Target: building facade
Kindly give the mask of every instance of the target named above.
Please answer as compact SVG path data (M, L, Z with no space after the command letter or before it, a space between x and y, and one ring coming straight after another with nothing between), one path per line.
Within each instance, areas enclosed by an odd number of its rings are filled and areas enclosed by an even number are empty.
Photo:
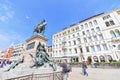
M21 43L11 46L13 47L12 56L9 58L12 60L18 60L18 57L19 59L21 55L22 56L25 52L25 47L26 49L25 43Z
M46 51L51 58L52 56L52 46L46 46Z
M88 58L92 60L94 62L101 62L120 61L120 9L117 9L109 12L103 13L98 14L86 19L79 22L75 24L73 24L59 32L53 35L52 40L52 45L53 51L52 56L57 60L61 60L59 59L65 58L70 62L79 62L83 60L83 59L87 60Z
M3 59L8 59L8 57L10 61L15 61L19 59L20 58L22 58L22 56L25 56L24 62L25 60L26 62L30 60L31 58L29 54L31 54L35 56L35 55L37 51L37 47L40 42L42 46L43 45L45 48L45 49L48 49L48 51L51 55L52 50L51 52L52 47L49 47L47 48L46 43L46 42L48 39L42 35L40 34L37 34L33 35L29 38L25 41L27 42L16 44L17 45L12 45L10 48L2 50L1 52L0 50L0 60Z

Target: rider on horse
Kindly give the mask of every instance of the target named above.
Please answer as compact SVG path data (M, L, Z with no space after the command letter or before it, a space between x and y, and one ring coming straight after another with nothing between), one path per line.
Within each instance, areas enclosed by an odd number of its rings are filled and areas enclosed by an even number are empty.
M38 33L42 33L42 31L44 35L45 26L47 25L45 20L43 20L34 28L34 32Z

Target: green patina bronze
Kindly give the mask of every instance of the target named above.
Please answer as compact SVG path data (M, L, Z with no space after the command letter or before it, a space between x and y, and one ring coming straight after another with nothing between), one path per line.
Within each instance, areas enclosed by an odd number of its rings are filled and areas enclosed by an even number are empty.
M50 61L50 60L49 56L44 47L44 44L43 46L40 42L37 47L36 55L34 57L31 53L30 56L34 59L34 63L31 67L30 65L31 68L36 67L40 67L47 63L48 64L52 67L54 71L57 69L56 64L54 62ZM44 33L46 24L46 22L47 21L43 20L34 28L34 32L39 33ZM6 71L8 71L15 68L15 67L21 63L23 63L24 59L24 55L21 60L21 58L19 59L9 67Z
M40 33L44 34L45 28L45 27L47 24L45 20L43 20L36 26L35 27L33 33L36 32L36 33Z
M6 71L8 71L15 68L15 67L21 63L25 62L24 61L24 56L21 58L20 58L9 67Z
M39 67L44 65L46 63L50 65L52 67L54 71L56 70L56 66L54 62L50 61L50 60L49 56L44 47L44 44L43 46L40 42L37 47L36 55L34 57L31 53L30 55L34 60L34 65L30 67L32 68L35 67Z

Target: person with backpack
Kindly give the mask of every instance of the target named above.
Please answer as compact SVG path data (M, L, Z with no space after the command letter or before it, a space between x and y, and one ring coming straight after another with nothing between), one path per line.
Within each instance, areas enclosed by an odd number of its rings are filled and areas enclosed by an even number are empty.
M69 71L67 67L67 63L66 60L62 59L64 60L61 60L61 65L60 65L62 68L62 80L67 80L68 79L68 75Z

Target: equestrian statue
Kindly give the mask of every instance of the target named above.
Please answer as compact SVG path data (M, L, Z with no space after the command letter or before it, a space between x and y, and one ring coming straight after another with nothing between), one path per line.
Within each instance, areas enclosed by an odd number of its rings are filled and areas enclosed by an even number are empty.
M42 20L36 27L35 25L33 33L34 35L34 32L44 34L45 30L45 27L47 24L45 20L46 19Z

